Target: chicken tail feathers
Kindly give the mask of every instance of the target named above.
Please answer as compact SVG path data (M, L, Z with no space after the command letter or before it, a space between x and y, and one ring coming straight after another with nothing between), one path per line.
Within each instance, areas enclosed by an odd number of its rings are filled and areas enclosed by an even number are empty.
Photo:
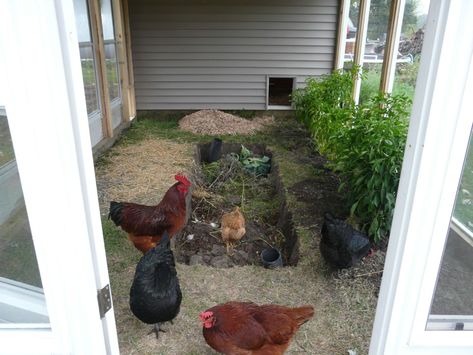
M110 219L114 222L116 226L120 226L122 222L122 214L123 204L119 202L111 201L110 204L108 219Z
M297 322L298 326L300 326L312 318L314 314L314 307L310 305L304 305L306 306L296 307L298 308L293 308L292 318Z

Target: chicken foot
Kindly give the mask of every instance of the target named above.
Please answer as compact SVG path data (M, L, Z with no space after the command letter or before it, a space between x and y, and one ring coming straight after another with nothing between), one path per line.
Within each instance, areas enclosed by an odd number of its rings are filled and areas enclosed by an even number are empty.
M226 245L227 255L233 255L234 253L234 244L230 242L226 242ZM231 254L230 252L231 250Z
M165 330L160 328L160 325L163 323L155 323L153 327L148 333L148 335L154 332L156 336L156 339L159 339L159 332L163 332L163 333L167 332Z

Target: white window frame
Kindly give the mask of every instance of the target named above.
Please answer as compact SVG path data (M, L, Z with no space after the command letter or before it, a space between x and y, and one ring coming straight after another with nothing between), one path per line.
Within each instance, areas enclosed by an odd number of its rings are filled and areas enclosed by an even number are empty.
M432 0L429 12L418 79L403 166L378 306L374 325L370 350L370 355L439 354L473 354L473 335L467 331L429 331L425 330L446 240L458 185L473 122L473 33L469 27L473 13L473 2L466 0Z
M22 325L12 329L0 329L0 352L10 354L24 353L39 354L119 354L113 308L101 319L97 299L97 291L109 283L98 202L79 51L72 0L0 0L0 67L6 110L17 163L47 304L50 328L42 329L34 325Z

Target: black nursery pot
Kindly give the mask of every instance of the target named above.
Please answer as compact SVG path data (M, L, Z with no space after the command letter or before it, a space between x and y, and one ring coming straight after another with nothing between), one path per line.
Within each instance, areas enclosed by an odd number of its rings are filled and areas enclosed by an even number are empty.
M281 267L283 266L282 257L280 251L274 248L265 248L261 253L261 259L264 267L267 268L271 268L269 269Z
M218 138L214 138L209 148L208 157L208 162L211 163L216 161L220 159L222 155L222 140Z

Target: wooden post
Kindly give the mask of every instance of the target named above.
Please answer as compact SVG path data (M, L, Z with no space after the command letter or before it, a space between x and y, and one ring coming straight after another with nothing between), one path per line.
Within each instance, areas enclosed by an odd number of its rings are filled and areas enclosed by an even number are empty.
M108 84L106 72L106 62L103 37L103 33L99 0L89 0L91 17L91 27L97 61L97 71L99 78L99 92L101 100L101 105L103 130L105 137L113 137L113 132Z
M124 33L123 16L120 0L112 0L114 27L115 38L116 42L118 66L120 74L120 84L122 95L121 94L122 106L122 122L129 122L130 114L129 81L126 48L126 41Z
M334 65L334 69L342 69L344 65L344 57L346 46L347 28L348 20L350 5L350 0L340 0L339 3L338 30L337 28L337 42L335 56Z
M364 57L368 23L369 17L370 4L370 0L361 0L359 14L357 31L355 47L354 60L354 65L360 67L360 72L355 79L353 87L353 91L352 96L355 103L358 103L361 85L361 72L363 64Z
M132 58L131 43L131 37L130 24L129 11L128 0L122 0L123 18L126 52L127 60L129 91L128 89L129 101L129 118L130 120L136 117L136 105L135 88L134 79Z
M406 0L392 0L388 25L388 29L384 53L380 86L380 91L384 93L391 93L393 88L396 64L400 38L403 18L405 5Z

